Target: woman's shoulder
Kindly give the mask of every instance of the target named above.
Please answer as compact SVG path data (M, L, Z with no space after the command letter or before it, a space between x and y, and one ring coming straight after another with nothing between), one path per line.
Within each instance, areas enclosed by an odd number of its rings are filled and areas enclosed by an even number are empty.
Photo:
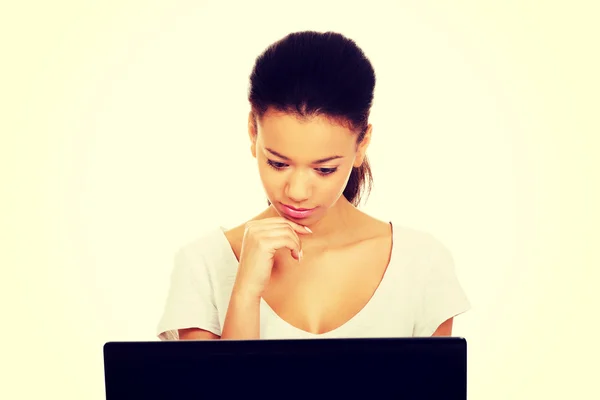
M228 243L231 250L235 256L236 260L240 260L240 255L243 238L245 231L245 223L232 228L224 231L224 235Z
M250 219L236 226L229 228L219 225L205 231L182 245L178 250L178 254L195 254L199 255L216 254L230 259L233 252L239 260L238 252L241 246L247 223L253 220L260 219L262 214Z
M425 261L438 254L449 254L450 252L446 246L436 235L429 231L424 229L415 227L393 218L385 220L376 218L365 213L362 213L361 220L359 224L361 235L366 238L385 241L389 236L391 231L393 253L397 255L399 254L414 261Z
M226 229L221 226L216 226L211 229L206 230L181 245L177 250L175 254L176 259L181 260L190 260L196 263L200 262L205 263L220 262L224 259L228 259L232 258L231 249L228 245L228 240L226 236Z
M431 233L425 230L410 226L395 219L380 219L363 212L361 212L356 224L356 231L361 233L363 237L377 238L388 237L391 231L394 242L403 243L411 247L430 247L442 246L442 243Z
M438 237L430 231L412 226L396 222L393 221L394 237L400 245L404 245L413 248L433 249L436 248L444 247L444 245Z

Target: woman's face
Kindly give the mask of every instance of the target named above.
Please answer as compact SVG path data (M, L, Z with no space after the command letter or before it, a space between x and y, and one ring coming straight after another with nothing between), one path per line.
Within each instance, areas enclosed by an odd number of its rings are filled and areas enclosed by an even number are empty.
M255 131L251 118L249 122L249 130L252 143L252 154L257 159L260 177L268 198L280 215L304 225L310 225L323 217L329 208L334 206L343 193L353 167L361 166L370 137L370 126L362 143L357 147L357 135L349 129L335 123L323 116L302 120L291 114L269 110L258 123Z

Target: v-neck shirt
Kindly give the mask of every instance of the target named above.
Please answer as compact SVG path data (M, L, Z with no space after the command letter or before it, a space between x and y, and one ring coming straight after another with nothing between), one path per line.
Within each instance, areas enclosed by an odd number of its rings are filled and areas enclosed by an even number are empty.
M420 337L431 336L442 322L470 310L470 303L459 281L451 252L438 240L428 233L392 224L392 247L388 265L381 281L370 299L359 312L341 326L321 334L311 333L294 326L282 318L262 298L260 304L260 339L356 338L395 337ZM199 328L220 336L224 322L239 264L225 233L225 228L219 227L184 245L175 256L166 303L157 328L158 338L162 340L179 340L178 329Z

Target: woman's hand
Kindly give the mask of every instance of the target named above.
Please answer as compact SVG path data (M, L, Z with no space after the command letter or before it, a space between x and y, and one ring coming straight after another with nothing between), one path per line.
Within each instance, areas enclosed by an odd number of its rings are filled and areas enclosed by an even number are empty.
M234 293L255 298L260 297L269 281L274 262L274 257L277 250L284 248L289 249L293 258L299 261L302 257L302 245L299 235L312 233L308 228L281 217L272 217L247 223L242 243L239 266L234 289Z

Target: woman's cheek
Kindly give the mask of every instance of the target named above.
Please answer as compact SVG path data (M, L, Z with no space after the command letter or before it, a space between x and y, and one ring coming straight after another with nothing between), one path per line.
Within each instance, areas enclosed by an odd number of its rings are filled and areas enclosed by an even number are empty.
M268 194L272 194L272 193L277 191L278 188L281 184L282 174L268 166L259 166L259 173L261 181L265 190Z

